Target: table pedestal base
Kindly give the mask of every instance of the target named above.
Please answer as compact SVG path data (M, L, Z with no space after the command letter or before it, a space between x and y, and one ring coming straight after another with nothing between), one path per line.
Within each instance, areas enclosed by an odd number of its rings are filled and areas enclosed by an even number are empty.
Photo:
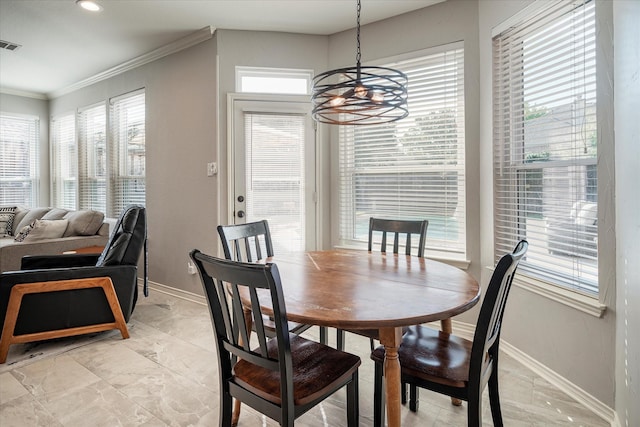
M389 427L399 427L401 419L401 371L398 353L398 349L402 340L402 327L396 328L381 328L379 332L381 344L385 347L385 356L384 367L385 385L386 405L387 421Z

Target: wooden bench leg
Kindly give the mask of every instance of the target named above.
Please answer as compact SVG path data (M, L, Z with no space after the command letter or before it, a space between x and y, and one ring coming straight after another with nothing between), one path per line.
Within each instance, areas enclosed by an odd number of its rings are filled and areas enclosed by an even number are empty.
M11 291L0 342L0 363L5 363L8 353L11 344L22 343L72 336L116 329L120 331L123 339L129 338L129 334L120 305L110 277L98 277L96 278L76 279L44 282L26 283L13 286ZM103 289L111 311L114 317L114 322L104 323L28 334L14 335L17 320L23 296L27 294L42 293L93 288L99 288Z

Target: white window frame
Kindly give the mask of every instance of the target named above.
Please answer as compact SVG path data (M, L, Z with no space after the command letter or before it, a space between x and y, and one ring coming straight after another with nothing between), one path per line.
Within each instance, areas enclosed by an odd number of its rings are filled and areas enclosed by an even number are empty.
M145 90L142 89L113 98L110 101L109 117L110 165L110 184L109 211L111 216L117 217L130 204L145 205L146 197L146 125L146 105ZM138 149L138 153L129 158L129 144L134 137L138 147L142 146L144 151ZM136 158L141 167L137 174L130 171L130 162ZM127 134L134 126L139 132L131 137ZM135 191L130 190L130 186L134 187ZM139 126L142 118L142 127ZM142 109L142 117L140 113L140 109ZM133 116L129 115L133 112Z
M143 107L143 128L141 134L137 134L138 140L135 145L143 146L146 154L146 108L145 89L140 89L111 98L108 102L102 102L78 109L76 120L78 147L78 167L77 204L76 209L96 209L104 212L107 217L117 218L128 204L146 205L146 179L145 154L138 152L136 156L141 167L137 174L130 174L128 135L122 136L130 130L131 118L127 116L127 104L135 97L142 97ZM96 174L96 151L87 149L87 136L84 129L83 116L89 112L96 112L101 109L104 111L104 145L106 162L104 176ZM96 195L91 193L92 184L99 178L105 181L105 201L99 200L98 205L92 205L91 201L97 199ZM135 189L135 196L131 196L131 191L124 188L131 188L125 182L132 182ZM141 108L139 104L132 108ZM132 120L136 121L141 119L138 117ZM134 105L139 100L133 100Z
M426 256L447 260L466 267L466 193L465 148L464 42L457 42L377 61L376 65L392 67L409 74L408 94L409 104L409 117L387 125L365 126L340 126L338 130L338 206L339 232L337 246L366 248L368 217L373 216L400 219L426 219L430 221L427 231ZM413 117L423 117L444 108L456 112L451 115L454 125L456 144L451 157L443 154L444 162L436 160L426 160L420 164L405 164L409 158L399 156L396 166L381 169L377 172L373 169L369 173L394 173L401 181L410 174L455 173L456 180L454 197L456 204L452 218L456 218L457 240L440 239L439 235L450 235L452 228L445 225L439 231L436 216L441 209L435 196L423 196L425 207L408 206L414 201L408 196L412 189L404 186L407 196L395 209L390 207L381 209L374 207L359 219L355 201L356 193L353 177L358 174L354 156L354 134L372 132L372 138L362 137L362 141L371 140L373 145L376 136L385 139L383 127L391 125L394 129L392 138L401 144L403 139L407 141L411 129L421 129ZM451 84L455 89L450 91L441 86L432 86L422 94L426 97L447 97L432 104L426 99L412 97L412 75L405 68L411 69L420 61L430 63L430 59L442 57L448 65L441 75L437 76L439 85L447 85L443 76L455 69L455 84ZM435 123L427 122L425 133L435 128ZM430 79L420 82L414 80L416 86L429 85ZM439 138L448 140L446 136L438 135L431 142L435 144ZM452 187L444 183L436 191ZM433 107L442 101L448 107ZM431 90L435 87L439 88L436 96ZM449 151L454 146L445 145ZM398 210L401 203L406 207Z
M51 197L52 205L58 207L72 210L77 208L78 198L78 150L76 120L76 115L72 112L53 117L51 121L51 147L50 151L51 161ZM73 191L69 193L69 183L73 183Z
M595 267L597 269L596 278L597 287L595 291L584 284L580 284L578 278L576 284L567 285L568 279L560 280L561 275L550 262L546 264L542 261L542 256L531 254L521 264L518 285L538 294L543 295L598 317L604 312L606 305L598 301L599 294L606 291L606 287L603 287L599 265L601 261L598 252ZM503 148L494 147L494 176L496 180L493 187L498 186L494 192L494 198L505 198L496 192L500 192L499 181L506 170L514 167L518 169L520 163L522 171L530 167L536 166L553 167L563 166L563 161L535 162L527 165L523 158L524 150L520 147L513 145L510 156L512 160L510 164L496 157ZM499 26L495 28L492 34L494 38L494 44L499 42L497 38L508 31L512 31L520 25L538 25L538 17L544 17L556 3L542 2L538 1ZM600 110L607 107L602 100L601 91L599 87L597 91L598 128L597 132L598 138L598 149L597 158L587 158L584 154L576 156L573 163L580 167L587 165L592 165L598 170L602 168L601 161L601 139L610 140L605 126L601 130ZM514 140L511 144L516 144L519 138L524 138L524 136L518 137L516 132L507 135L499 129L506 129L505 120L497 121L497 111L507 111L498 106L500 94L496 93L496 72L494 68L494 140L510 137ZM502 224L494 223L496 240L494 244L495 258L506 251L509 241L509 237L500 237L501 232L506 235L504 220ZM516 119L519 111L523 116L525 100L523 96L517 97L518 90L510 90L516 99L520 99L521 106L517 108L517 101L514 107L507 108ZM603 202L602 192L598 190L597 198L598 210L596 227L601 229L603 224L601 215ZM512 226L513 234L510 238L512 243L525 235L519 234ZM494 217L498 219L501 214L502 219L506 218L503 207L500 215L498 211ZM499 63L494 45L494 66ZM596 242L600 247L599 241L602 234L596 231ZM512 218L516 218L518 211L514 205ZM607 180L599 172L597 181ZM518 200L517 194L513 193L514 200ZM600 86L600 80L596 76L595 80ZM598 182L598 187L602 188L603 182ZM597 28L595 45L598 44ZM594 69L593 76L598 75ZM519 152L521 159L517 161ZM539 274L546 269L546 273ZM598 63L597 68L602 68ZM501 145L506 148L509 145ZM555 48L558 43L554 43ZM565 6L569 4L565 2Z
M109 191L108 179L108 165L109 150L107 136L107 111L105 102L101 102L96 104L79 109L77 116L78 142L78 209L94 209L105 213L109 217L108 207ZM97 169L98 156L97 147L94 140L101 133L103 134L104 154L107 160L105 166L105 170L103 175L99 175ZM99 121L101 116L104 121L104 126L100 129L87 129L87 125L86 121L92 119L97 113ZM99 182L104 182L105 192L105 199L101 201L93 191Z
M260 93L271 94L294 95L309 95L311 92L311 88L313 77L313 70L258 67L236 66L236 92L241 93ZM299 81L305 90L294 90L287 88L286 80L293 81ZM263 81L257 87L249 85L247 79L258 79Z
M20 176L8 173L10 171L0 171L0 183L8 183L12 182L17 183L21 182L30 184L30 200L22 199L21 200L0 198L0 205L26 205L30 207L38 206L40 201L39 198L40 174L39 170L40 160L40 120L38 116L0 112L0 153L4 161L14 162L18 160L18 154L8 148L9 141L18 142L16 139L23 138L27 139L27 144L29 168L29 174L24 176ZM20 128L26 128L26 133L20 133ZM10 167L9 162L6 167Z

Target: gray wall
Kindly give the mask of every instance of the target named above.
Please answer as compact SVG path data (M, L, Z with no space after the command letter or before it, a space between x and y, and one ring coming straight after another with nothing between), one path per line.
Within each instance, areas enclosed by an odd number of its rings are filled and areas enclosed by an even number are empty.
M640 335L638 331L640 327L640 242L640 202L638 186L640 182L640 121L640 28L640 1L625 0L613 2L613 9L615 24L614 38L616 50L615 55L615 126L616 138L615 145L616 171L616 229L625 231L617 234L617 300L618 314L616 324L616 370L615 409L622 426L635 426L640 425Z
M39 134L40 140L39 148L40 160L40 175L39 196L42 205L49 205L50 184L49 175L49 117L48 113L49 109L49 101L44 99L32 98L0 93L0 112L7 113L14 113L35 116L39 117L40 123Z
M187 274L188 252L195 247L211 254L217 247L215 228L219 220L216 215L218 195L216 177L206 177L206 163L215 159L216 130L216 92L215 41L211 39L185 50L142 66L107 80L51 100L51 114L56 115L143 87L146 94L146 176L147 180L146 201L148 217L149 251L149 277L151 281L196 293L203 293L197 276Z

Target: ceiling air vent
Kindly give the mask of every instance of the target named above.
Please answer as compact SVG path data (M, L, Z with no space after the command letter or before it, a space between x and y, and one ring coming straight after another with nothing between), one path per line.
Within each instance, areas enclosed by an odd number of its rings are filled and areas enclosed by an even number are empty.
M14 51L20 48L22 46L21 45L14 43L2 40L0 40L0 48L3 49L7 50Z

